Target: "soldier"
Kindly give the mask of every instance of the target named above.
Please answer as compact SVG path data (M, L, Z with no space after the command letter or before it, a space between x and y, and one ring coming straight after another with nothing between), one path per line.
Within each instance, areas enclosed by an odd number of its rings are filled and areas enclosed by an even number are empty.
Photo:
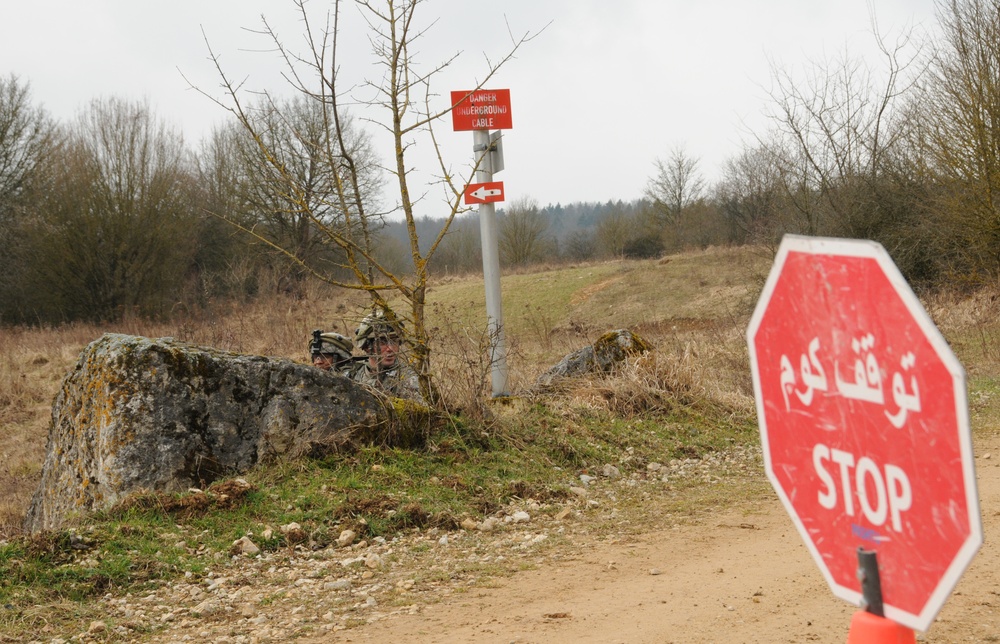
M310 356L313 365L325 371L334 371L351 378L359 365L352 355L354 346L351 340L344 335L334 332L324 332L316 329L312 334L312 339L309 345Z
M354 379L364 385L381 390L393 396L404 398L426 403L420 392L417 374L404 361L400 354L401 342L401 331L387 319L382 311L376 311L363 318L355 334L355 346L359 347L368 357L366 361L362 362L354 374Z

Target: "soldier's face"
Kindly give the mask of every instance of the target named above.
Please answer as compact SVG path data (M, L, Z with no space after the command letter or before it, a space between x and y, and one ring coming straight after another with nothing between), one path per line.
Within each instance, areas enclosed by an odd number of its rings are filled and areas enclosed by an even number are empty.
M390 337L382 337L376 339L374 345L374 354L372 358L377 361L377 365L382 368L390 368L396 364L399 351L399 343L398 339Z
M312 357L313 365L325 371L329 371L332 367L334 361L333 356L326 354L318 354Z

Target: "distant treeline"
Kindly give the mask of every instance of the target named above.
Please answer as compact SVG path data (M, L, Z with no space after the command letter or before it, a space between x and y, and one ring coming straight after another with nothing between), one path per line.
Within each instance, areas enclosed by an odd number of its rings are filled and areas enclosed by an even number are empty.
M661 230L637 230L634 225L650 212L651 203L645 199L629 201L585 202L539 206L530 198L523 198L497 208L498 242L502 266L523 266L527 264L583 261L619 257L647 257L660 255L665 249ZM455 218L435 256L432 270L441 273L462 273L482 271L481 224L477 211L472 211ZM384 230L383 247L402 253L409 239L404 222L388 222ZM419 238L427 245L434 239L446 223L446 219L423 218L416 221ZM726 239L718 238L712 243L729 243ZM642 241L643 234L652 238Z

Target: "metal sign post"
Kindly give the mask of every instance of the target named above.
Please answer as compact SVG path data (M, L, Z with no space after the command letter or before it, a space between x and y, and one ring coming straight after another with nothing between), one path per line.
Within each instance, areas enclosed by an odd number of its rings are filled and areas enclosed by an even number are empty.
M496 221L495 206L493 202L485 202L478 205L481 230L481 236L488 330L491 341L491 353L490 357L492 393L494 397L507 395L508 368L507 370L501 292L497 226ZM493 174L489 151L489 131L477 129L474 133L474 148L480 156L477 160L478 166L476 174L478 183L491 183Z
M466 190L466 203L479 203L479 209L488 330L491 345L490 354L492 395L496 397L508 395L508 376L502 307L497 226L494 202L503 200L503 185L493 183L493 174L503 168L502 152L499 145L500 133L490 134L490 128L507 129L512 128L509 90L479 90L472 92L455 91L451 93L454 130L473 130L477 189L472 191Z

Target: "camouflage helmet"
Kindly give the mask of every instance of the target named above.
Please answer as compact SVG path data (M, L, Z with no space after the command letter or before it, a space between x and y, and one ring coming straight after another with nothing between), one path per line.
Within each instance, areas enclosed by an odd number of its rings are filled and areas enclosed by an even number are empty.
M378 337L383 336L400 338L400 333L401 323L392 324L386 317L384 312L380 308L365 316L361 321L355 333L355 345L363 349Z
M323 354L335 356L338 361L350 359L354 346L351 340L347 337L339 333L333 332L324 332L320 330L316 330L312 332L312 338L309 344L309 349L310 357L314 358L318 355Z

